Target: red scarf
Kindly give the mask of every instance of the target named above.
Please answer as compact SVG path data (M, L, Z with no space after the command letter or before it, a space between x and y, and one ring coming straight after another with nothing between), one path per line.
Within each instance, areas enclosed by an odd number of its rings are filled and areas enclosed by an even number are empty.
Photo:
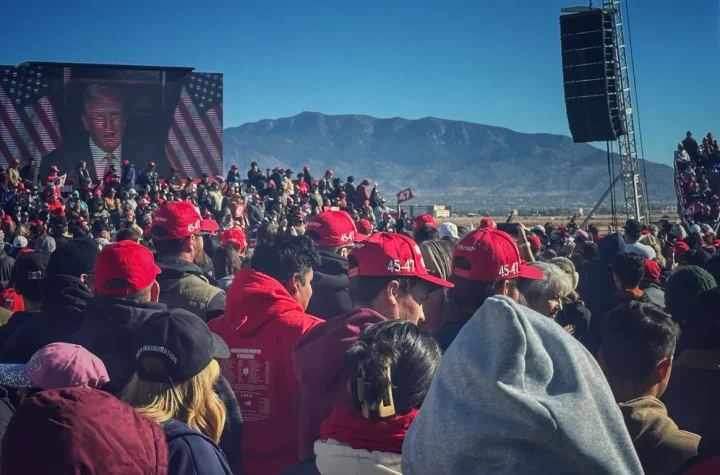
M387 419L381 420L365 419L359 411L352 409L341 409L333 412L322 424L320 430L321 439L334 439L355 449L360 449L401 454L403 442L409 427L420 410L415 409L405 415L397 415Z

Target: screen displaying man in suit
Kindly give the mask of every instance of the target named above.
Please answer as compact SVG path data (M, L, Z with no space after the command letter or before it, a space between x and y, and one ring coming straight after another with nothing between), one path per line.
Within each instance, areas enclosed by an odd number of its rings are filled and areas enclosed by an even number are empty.
M73 172L81 161L86 162L89 173L92 180L102 180L110 165L115 165L115 169L120 169L123 158L123 136L127 122L124 97L122 92L118 87L94 84L87 87L83 94L83 106L80 118L88 139L55 150L42 159L41 176L45 176L43 171L54 165L59 168L61 174Z
M89 135L89 145L92 156L97 178L102 178L111 164L120 169L122 157L122 140L126 122L124 103L119 89L106 86L92 85L84 93L84 107L81 119L83 124Z

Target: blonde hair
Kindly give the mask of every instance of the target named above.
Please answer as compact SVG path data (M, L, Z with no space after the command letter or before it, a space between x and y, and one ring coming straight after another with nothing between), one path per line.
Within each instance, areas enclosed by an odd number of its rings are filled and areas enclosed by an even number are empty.
M143 381L135 373L123 391L121 399L132 406L145 417L152 421L160 424L172 419L176 419L197 430L217 443L220 439L226 419L226 409L224 404L213 390L213 386L220 375L220 366L214 359L204 370L190 379L174 385L163 383Z
M666 266L666 261L662 254L662 250L656 237L652 235L643 235L638 242L650 246L655 251L656 255L656 260L662 269Z

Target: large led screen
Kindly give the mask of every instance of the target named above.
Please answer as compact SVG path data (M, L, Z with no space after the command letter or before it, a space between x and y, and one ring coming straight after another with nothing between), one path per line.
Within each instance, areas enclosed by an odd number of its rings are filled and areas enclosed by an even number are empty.
M41 176L47 176L52 165L57 166L61 173L71 173L82 160L86 163L93 179L101 180L112 163L119 171L124 160L128 160L140 170L144 170L149 162L155 162L160 176L166 176L170 168L176 168L183 176L198 177L205 173L211 176L222 174L222 114L223 74L194 72L189 68L162 68L102 65L71 65L56 63L27 63L19 66L0 66L0 164L6 165L13 158L19 159L22 166L32 159L40 164Z

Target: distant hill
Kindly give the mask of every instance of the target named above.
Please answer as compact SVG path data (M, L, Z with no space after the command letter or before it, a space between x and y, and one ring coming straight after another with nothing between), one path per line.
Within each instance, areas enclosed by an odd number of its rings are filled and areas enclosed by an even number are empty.
M264 120L224 130L224 157L226 169L234 162L244 173L252 161L257 161L263 169L278 166L291 167L296 173L308 164L314 176L319 178L328 168L344 179L351 173L359 180L368 177L379 182L385 195L411 186L416 195L469 203L484 203L511 198L524 197L539 206L565 200L571 203L594 203L607 187L608 180L606 152L586 144L574 144L570 137L550 134L526 134L499 127L430 117L414 120L399 118L380 119L362 115L326 115L315 112L303 112L293 117ZM646 162L649 197L654 202L670 203L675 201L671 166Z

